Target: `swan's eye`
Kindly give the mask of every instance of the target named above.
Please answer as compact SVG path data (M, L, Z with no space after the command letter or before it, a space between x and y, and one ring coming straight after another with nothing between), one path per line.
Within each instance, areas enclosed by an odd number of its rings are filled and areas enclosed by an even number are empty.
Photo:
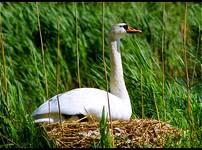
M120 27L123 27L126 31L128 29L128 25L120 25Z
M126 31L128 29L128 25L123 25L123 27Z

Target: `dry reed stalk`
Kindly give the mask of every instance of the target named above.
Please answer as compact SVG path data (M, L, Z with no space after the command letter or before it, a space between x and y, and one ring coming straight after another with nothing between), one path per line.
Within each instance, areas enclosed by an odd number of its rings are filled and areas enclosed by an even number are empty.
M44 73L45 77L44 76L45 82L45 88L46 94L46 98L48 98L48 87L47 76L45 64L44 56L43 41L42 37L41 28L39 14L38 2L36 2L36 7L37 19L39 31L40 37L41 47L42 61ZM50 101L48 101L48 107L49 111L50 112ZM50 122L50 113L49 113L48 114L49 120L49 124Z
M162 52L161 50L162 60L162 69L163 73L162 80L162 99L164 107L164 120L166 120L166 106L164 96L164 90L165 86L164 88L165 76L165 67L164 52L164 45L165 35L165 31L164 26L166 25L165 20L165 5L166 5L164 1L163 6L163 27L162 42L162 50L161 48Z
M5 94L6 98L7 96L7 68L5 56L4 42L3 39L2 24L2 18L0 13L0 45L2 53L2 58L4 71L3 82L3 90Z
M60 105L59 98L58 94L59 94L58 88L59 84L59 72L60 74L59 69L59 53L60 47L59 32L59 18L57 21L58 38L57 39L57 56L56 61L57 59L56 64L57 62L56 67L56 90L57 96L58 108L59 112L58 113L60 121L60 124L62 122ZM61 127L62 129L62 126Z
M78 39L78 27L77 29L78 24L77 11L77 4L78 3L74 2L75 6L75 22L76 26L75 24L76 31L75 35L76 39L76 46L77 60L77 71L78 77L77 75L78 80L79 88L81 87L80 72L79 61L79 54Z
M187 33L187 6L188 8L187 4L188 5L186 1L185 5L184 20L184 25L183 40L183 50L184 54L185 66L186 82L187 97L188 103L188 111L190 119L191 121L191 102L189 92L190 88L189 90L190 86L189 88L189 81L188 66L187 51L186 45Z
M109 94L108 92L109 90L107 74L106 66L105 57L105 50L104 46L105 48L104 41L104 12L105 4L106 3L102 2L102 46L103 58L103 62L105 74L106 88L107 93L108 107L109 118L111 130L110 134L111 132L112 142L112 147L114 147L113 132L112 120L111 115L110 105L109 98Z
M141 98L142 112L142 120L144 117L144 102L143 89L143 78L142 67L140 71L141 71L141 83L140 81L141 85Z

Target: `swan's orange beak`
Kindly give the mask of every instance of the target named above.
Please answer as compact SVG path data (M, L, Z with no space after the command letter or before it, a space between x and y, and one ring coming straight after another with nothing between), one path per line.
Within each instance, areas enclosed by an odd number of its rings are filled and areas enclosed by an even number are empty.
M127 33L141 33L142 31L137 29L131 28L133 27L128 26Z

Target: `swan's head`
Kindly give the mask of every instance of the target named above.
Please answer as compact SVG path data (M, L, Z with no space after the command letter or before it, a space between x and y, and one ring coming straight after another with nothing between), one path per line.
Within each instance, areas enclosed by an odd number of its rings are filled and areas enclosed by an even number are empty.
M136 29L135 29L129 26L125 23L119 23L114 25L113 25L110 31L110 34L109 35L111 40L117 40L121 38L127 33L138 33L143 31Z

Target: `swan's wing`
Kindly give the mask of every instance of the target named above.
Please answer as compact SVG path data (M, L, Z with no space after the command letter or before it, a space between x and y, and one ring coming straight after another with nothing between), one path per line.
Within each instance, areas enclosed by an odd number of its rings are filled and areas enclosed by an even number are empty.
M32 113L33 116L42 114L53 113L58 113L59 111L58 106L60 106L60 110L62 114L72 115L77 114L86 114L86 110L91 111L90 107L91 108L98 109L98 107L104 107L102 106L107 104L106 103L107 95L105 91L99 89L91 88L78 88L80 89L75 89L64 93L59 95L54 96L44 103Z
M34 116L51 113L57 113L59 112L58 105L60 105L60 110L61 114L70 115L82 114L86 115L87 113L97 115L95 116L101 117L103 106L105 107L105 112L108 113L108 108L107 93L106 91L94 88L79 88L64 93L57 96L57 95L53 97L44 103L38 108L34 111L32 115ZM121 99L109 93L111 116L115 119L126 118L130 118L130 113L131 115L130 109L128 109L125 105L124 101ZM59 99L59 104L58 102Z

